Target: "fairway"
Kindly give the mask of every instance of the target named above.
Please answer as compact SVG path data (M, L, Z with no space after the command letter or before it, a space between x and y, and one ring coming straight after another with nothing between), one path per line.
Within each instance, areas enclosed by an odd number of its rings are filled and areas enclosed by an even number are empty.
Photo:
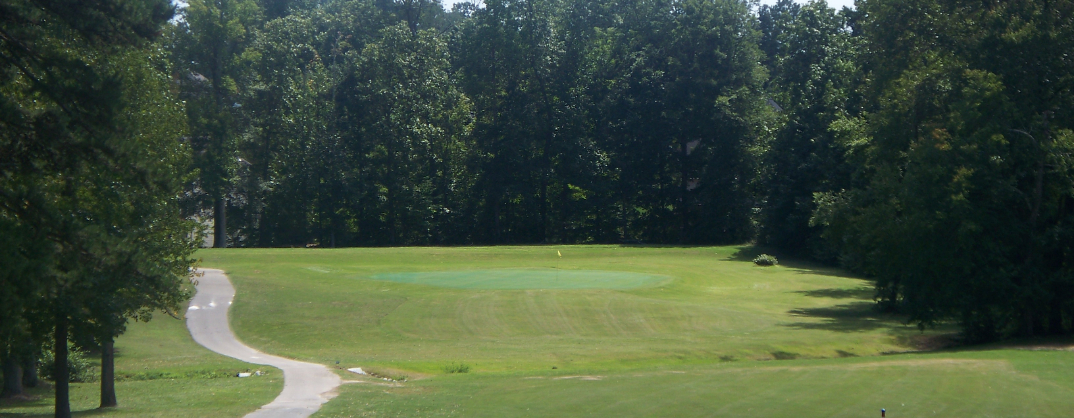
M569 270L538 268L531 269L506 269L416 272L377 274L369 277L375 280L463 289L628 289L654 285L670 279L665 276L627 272L584 270Z
M951 337L951 326L923 331L873 309L871 283L839 270L783 258L777 267L757 267L750 260L763 250L751 247L530 246L518 247L202 250L203 266L225 269L238 292L231 308L231 325L242 342L268 353L327 365L344 379L362 383L345 385L314 417L799 417L804 416L875 417L885 407L889 417L1066 417L1074 406L1074 344L1069 339L1050 342L1051 350L1020 350L1007 347L982 347L928 352ZM123 409L99 412L103 416L173 416L182 398L172 397L153 405L163 392L199 396L190 416L240 416L273 398L279 389L278 379L193 379L205 370L241 370L247 367L194 347L181 324L167 317L136 325L117 341L120 368L165 374L161 379L121 381ZM37 416L48 410L48 398L27 408L0 408L0 416ZM92 408L94 384L75 386L78 408ZM355 366L374 373L377 379L345 371ZM256 390L256 398L237 397L238 390Z
M928 349L949 337L950 327L921 331L873 308L871 283L836 269L782 258L778 267L757 267L750 260L763 250L751 247L525 246L509 247L203 250L204 266L225 269L238 291L232 310L232 325L241 340L265 352L335 366L343 378L366 383L340 386L340 392L315 417L694 417L717 416L776 417L821 416L851 417L874 416L884 407L890 416L1062 417L1074 407L1074 351L995 350L892 355ZM343 370L357 366L398 382L364 378ZM448 373L465 364L468 373Z

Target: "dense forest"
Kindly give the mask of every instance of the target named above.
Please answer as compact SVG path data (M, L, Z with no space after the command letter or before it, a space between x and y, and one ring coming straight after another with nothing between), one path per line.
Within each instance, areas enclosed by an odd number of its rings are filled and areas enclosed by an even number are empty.
M177 7L168 0L2 0L0 6L0 330L5 370L50 340L59 359L69 339L109 345L129 318L145 319L156 311L176 312L186 295L180 286L200 239L188 233L211 219L216 247L444 245L568 243L693 244L756 242L787 254L840 265L875 279L879 306L922 326L955 320L969 341L1072 332L1074 305L1074 0L858 0L855 9L834 10L822 1L765 5L743 0L489 0L444 8L434 0L191 0Z
M196 178L186 198L188 213L216 221L216 246L324 246L585 243L695 244L756 242L788 253L842 265L877 279L877 298L885 309L905 312L921 326L955 318L977 340L1015 331L1024 335L1068 331L1074 312L1074 24L1074 1L868 0L838 11L817 0L803 5L783 0L771 6L732 0L498 0L458 4L449 11L423 0L277 1L191 1L163 41L188 115Z

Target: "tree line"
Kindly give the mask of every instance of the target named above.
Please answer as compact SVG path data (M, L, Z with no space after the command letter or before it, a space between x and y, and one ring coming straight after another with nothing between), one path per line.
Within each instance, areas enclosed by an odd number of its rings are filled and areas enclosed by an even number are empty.
M193 180L189 147L181 143L187 123L183 105L175 96L170 74L170 56L162 44L155 41L175 11L169 0L83 2L76 0L6 0L0 3L0 262L0 362L3 366L3 396L17 395L25 385L37 385L38 363L43 357L53 358L55 367L44 371L55 383L55 416L70 417L68 349L94 347L102 352L101 406L116 406L112 344L130 319L145 321L160 311L178 316L187 297L183 279L189 277L197 238L190 233L197 225L183 216L180 202L187 185Z
M3 2L0 158L0 224L5 271L0 272L5 375L49 340L58 357L74 329L80 344L105 346L129 318L143 319L156 310L177 311L198 238L195 223L213 220L215 247L350 246L567 243L692 244L757 242L796 256L837 264L876 279L877 305L923 327L950 321L960 324L968 341L1072 332L1074 308L1074 1L858 0L855 9L834 10L822 1L761 6L744 0L497 0L456 4L450 11L431 0L192 0L177 11L165 0L103 0L99 2L12 0Z
M801 5L785 0L770 6L727 0L494 0L456 5L450 12L426 1L278 1L267 5L249 1L191 1L171 45L187 98L198 178L192 191L204 218L216 219L216 246L344 246L539 243L626 243L687 244L757 242L794 254L844 266L877 279L877 299L883 309L902 312L922 327L949 320L960 322L971 340L1070 332L1074 315L1072 160L1072 1L1040 1L867 0L837 12L820 0Z

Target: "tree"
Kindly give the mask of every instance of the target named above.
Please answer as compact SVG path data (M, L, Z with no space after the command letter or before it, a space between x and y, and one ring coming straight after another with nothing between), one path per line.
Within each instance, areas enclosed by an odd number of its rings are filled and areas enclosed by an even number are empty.
M451 79L447 47L435 32L427 30L414 33L401 24L383 29L380 40L366 46L356 59L354 71L344 79L341 86L341 123L351 129L342 132L349 153L359 161L353 176L359 179L359 233L371 241L390 244L443 242L438 229L452 224L450 220L457 217L469 182L466 166L470 118L469 101L454 86Z
M844 158L846 150L838 140L830 125L839 121L857 116L860 111L860 84L862 79L858 62L861 46L860 38L850 34L848 11L838 13L821 0L801 6L785 0L773 6L763 6L760 12L760 22L763 29L762 46L766 51L770 77L769 86L770 97L785 117L766 152L764 178L766 189L759 234L760 241L790 252L830 261L833 252L820 236L821 228L808 225L815 207L813 197L815 193L835 192L850 187L850 174L854 168Z
M557 136L563 124L558 120L565 98L552 84L556 81L563 49L555 27L554 15L559 5L555 0L487 1L485 7L474 12L461 28L453 43L454 63L460 74L460 87L475 103L474 150L481 169L475 191L482 201L478 216L482 229L479 238L493 242L547 242L551 205L550 191L555 175L552 171L559 142L573 140Z
M1074 144L1070 127L1071 77L1069 71L1074 2L1041 2L1021 1L992 5L920 0L912 2L867 2L864 26L871 52L870 115L843 124L843 134L859 162L857 186L842 193L820 194L816 223L826 226L828 237L840 244L845 264L877 277L878 298L886 307L907 312L910 320L924 327L945 320L959 321L968 340L985 341L1011 335L1033 336L1044 332L1069 332L1068 320L1074 316L1071 288L1070 251ZM1038 76L1026 77L1027 67Z
M190 234L197 226L179 214L178 199L189 178L185 173L189 163L189 149L177 141L185 132L185 117L181 103L169 93L170 73L166 54L158 43L148 47L127 51L110 62L123 79L123 95L127 111L117 118L117 148L122 148L128 168L99 178L100 184L93 193L102 195L92 209L99 224L109 225L112 230L91 238L97 243L86 263L94 266L85 270L90 287L86 310L91 323L92 337L101 345L102 359L101 382L101 407L116 407L113 343L115 338L124 332L127 321L132 318L143 322L151 319L154 312L163 311L176 318L189 294L181 288L182 279L188 276L195 244Z
M752 237L751 213L755 203L753 190L764 108L761 84L763 77L754 24L745 3L733 1L635 1L622 4L614 26L603 30L592 58L595 66L594 102L600 107L597 128L600 147L610 153L622 238L665 242L736 242Z
M0 20L4 36L0 38L1 88L6 92L0 99L0 171L0 224L13 240L3 246L3 256L15 269L0 282L11 302L1 313L0 332L35 342L52 333L56 361L56 417L70 417L68 394L67 346L70 329L88 329L95 320L91 309L100 273L122 262L137 265L160 262L189 266L190 260L168 260L169 255L140 249L125 259L112 258L104 248L118 241L138 239L124 224L111 222L118 213L134 214L136 225L150 225L162 235L187 237L192 226L158 212L118 211L129 203L121 197L144 190L150 200L162 204L173 190L160 186L160 180L176 177L172 166L147 157L139 141L141 132L129 132L122 116L129 109L122 75L112 65L129 48L141 46L159 33L161 25L172 17L174 8L164 0L131 2L27 1L4 2ZM180 273L176 267L166 278L174 291L187 272L185 266ZM152 298L176 298L175 294L160 293ZM131 295L120 292L119 297L141 298L143 294ZM170 143L178 147L177 137L169 137Z
M199 171L198 188L211 199L214 224L214 247L226 247L228 243L227 210L235 176L240 164L238 152L239 137L242 133L240 95L243 67L245 62L240 55L253 39L253 31L262 21L262 12L255 0L193 0L182 11L183 18L175 30L174 51L177 67L186 79L184 87L194 155L194 167Z

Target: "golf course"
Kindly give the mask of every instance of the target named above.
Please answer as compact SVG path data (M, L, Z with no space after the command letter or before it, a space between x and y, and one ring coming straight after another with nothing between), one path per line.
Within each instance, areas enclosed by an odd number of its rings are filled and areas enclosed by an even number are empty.
M762 250L744 247L528 246L510 247L201 250L202 267L224 269L237 291L230 315L231 326L242 342L266 353L327 365L347 381L315 417L597 417L802 416L869 417L886 408L888 416L1061 417L1074 410L1074 354L1068 341L1053 340L990 346L953 346L955 328L918 329L874 310L870 283L835 269L781 258L779 266L759 267L750 261ZM119 408L96 410L96 383L73 383L72 406L77 416L242 416L271 401L283 386L280 371L225 358L194 344L182 322L160 314L150 323L135 323L116 341ZM0 416L48 416L51 404L45 392L39 402L2 403ZM264 374L240 379L234 374L258 370ZM360 366L369 376L345 371Z

